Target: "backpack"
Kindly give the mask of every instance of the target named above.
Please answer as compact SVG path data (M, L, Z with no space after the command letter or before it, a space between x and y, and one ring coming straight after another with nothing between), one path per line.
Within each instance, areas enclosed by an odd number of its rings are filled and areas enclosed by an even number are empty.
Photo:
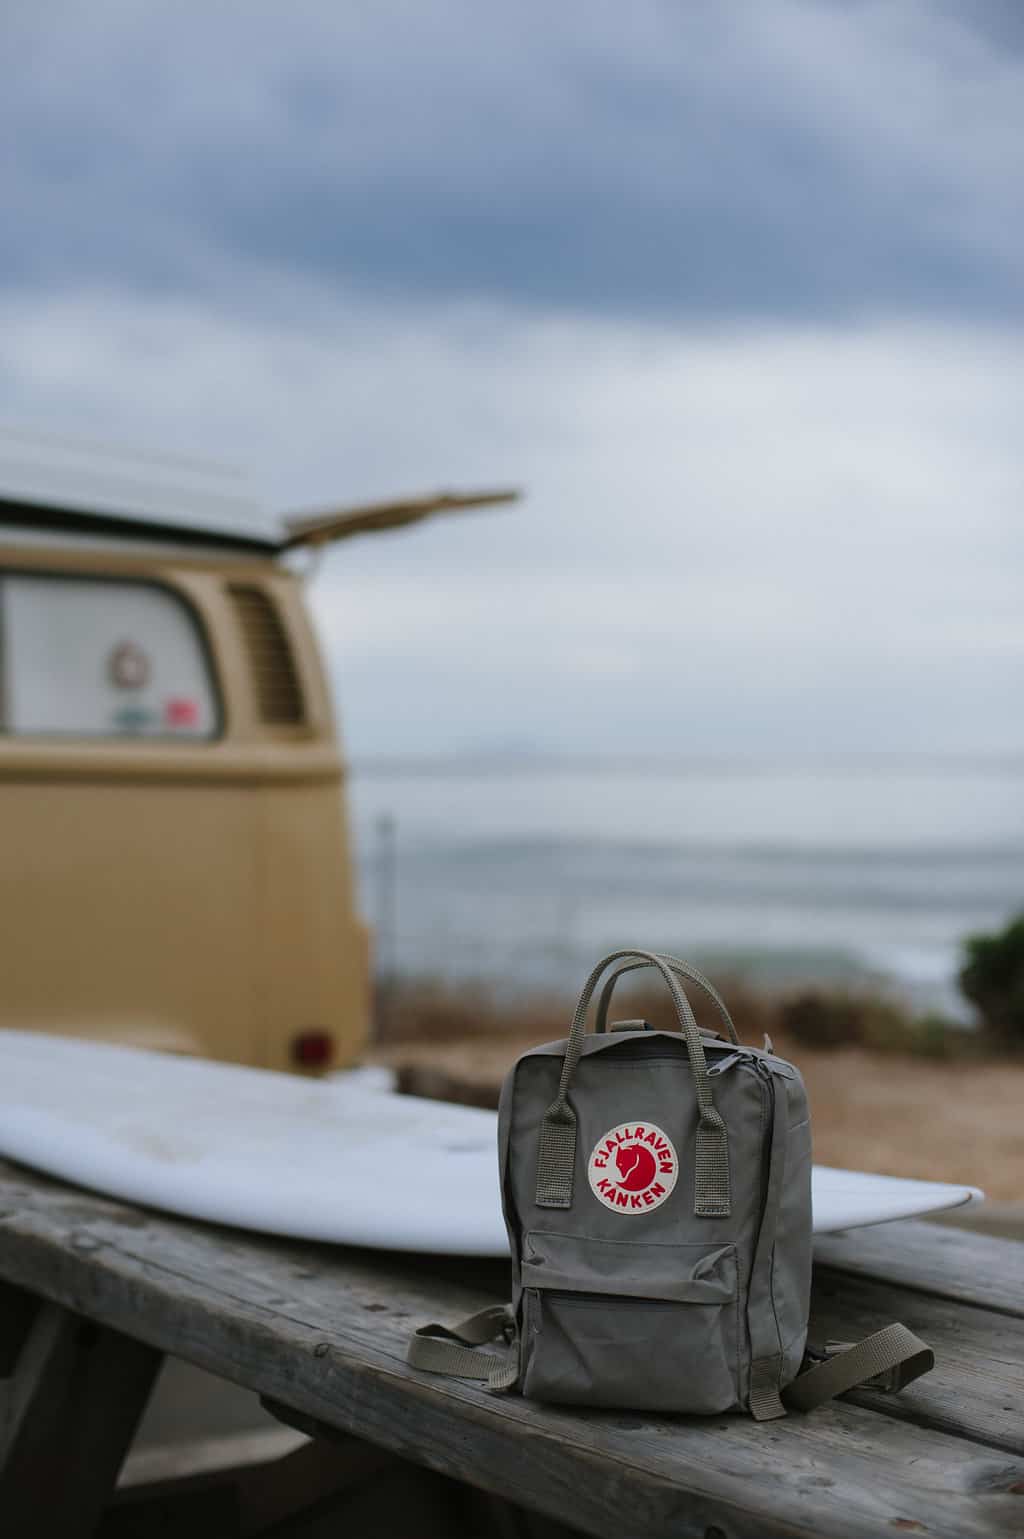
M603 959L587 978L567 1038L532 1049L519 1058L503 1082L498 1123L500 1182L513 1268L512 1305L483 1310L454 1329L429 1324L414 1335L407 1356L414 1367L483 1380L496 1392L515 1388L531 1399L581 1406L708 1414L747 1409L758 1421L809 1408L860 1383L896 1390L933 1366L931 1350L902 1325L891 1325L852 1347L813 1354L806 1351L812 1259L810 1126L805 1086L796 1067L770 1050L742 1047L723 999L701 973L678 959L645 951L618 951ZM605 1026L617 979L639 966L657 969L673 1001L680 1032L657 1031L637 1019ZM721 1018L722 1033L699 1029L682 982L703 989ZM598 1002L594 1033L585 1034L585 1021L597 983L614 962ZM506 1343L504 1354L474 1350L492 1340Z

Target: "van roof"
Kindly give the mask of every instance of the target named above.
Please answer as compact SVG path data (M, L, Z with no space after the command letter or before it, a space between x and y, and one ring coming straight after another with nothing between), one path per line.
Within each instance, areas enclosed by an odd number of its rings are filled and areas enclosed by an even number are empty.
M243 473L221 464L165 455L129 453L104 445L4 427L0 429L0 524L154 537L172 536L191 543L233 545L272 550L279 546L284 536L283 519L261 505Z
M260 503L244 473L212 462L147 454L129 454L104 445L0 427L0 525L152 539L173 539L194 544L240 547L272 554L300 546L318 546L358 534L403 527L433 515L517 501L521 493L507 488L465 492L443 492L287 516L275 513Z

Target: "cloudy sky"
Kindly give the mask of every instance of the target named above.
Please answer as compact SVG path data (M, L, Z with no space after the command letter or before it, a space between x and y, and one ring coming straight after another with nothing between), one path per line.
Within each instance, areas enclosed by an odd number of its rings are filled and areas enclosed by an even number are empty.
M2 15L3 270L0 291L0 420L244 464L269 502L291 509L454 485L520 483L529 497L518 510L468 516L335 549L317 579L314 596L353 754L533 750L769 755L1022 751L1024 384L1024 16L1017 4L854 0L589 0L492 6L470 0L63 4L8 0Z

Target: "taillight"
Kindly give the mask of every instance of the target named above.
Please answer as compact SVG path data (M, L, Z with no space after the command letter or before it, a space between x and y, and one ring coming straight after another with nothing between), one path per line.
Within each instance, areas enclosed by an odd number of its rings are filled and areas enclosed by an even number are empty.
M321 1068L330 1063L334 1053L334 1041L332 1035L324 1030L312 1029L297 1034L291 1040L291 1055L294 1063L305 1068Z

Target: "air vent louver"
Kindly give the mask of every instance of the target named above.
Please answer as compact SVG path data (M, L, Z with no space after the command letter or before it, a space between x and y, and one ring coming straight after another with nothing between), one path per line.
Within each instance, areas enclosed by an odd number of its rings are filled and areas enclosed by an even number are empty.
M250 662L260 720L269 726L294 726L304 724L305 713L301 687L287 635L271 598L260 587L232 584L229 589Z

